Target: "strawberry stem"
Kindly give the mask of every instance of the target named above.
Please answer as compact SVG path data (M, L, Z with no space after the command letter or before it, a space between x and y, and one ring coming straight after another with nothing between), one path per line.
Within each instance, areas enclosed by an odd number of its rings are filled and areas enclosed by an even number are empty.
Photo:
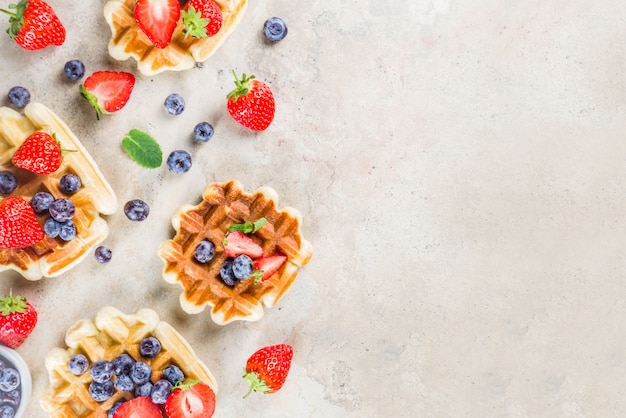
M235 103L239 98L239 97L243 96L247 94L249 90L248 83L251 80L255 78L255 76L251 74L248 78L244 72L240 81L238 77L234 70L232 72L234 76L235 80L234 82L237 87L227 95L227 98L232 98Z
M242 397L245 399L253 392L258 392L265 393L272 392L271 388L267 386L265 381L259 378L258 372L244 372L243 378L250 384L250 387L246 394Z
M81 96L88 100L88 101L96 111L97 120L99 120L102 115L111 115L111 112L107 111L98 104L98 98L92 93L87 90L82 83L80 86L80 92Z
M19 313L23 313L27 306L25 298L19 295L14 297L12 294L12 288L9 295L0 299L0 314L3 316L7 316L15 312Z
M28 5L28 0L22 0L17 4L9 4L8 9L15 9L15 13L4 9L0 9L4 13L10 16L9 23L9 27L6 31L12 39L16 38L23 25L23 18L24 12Z

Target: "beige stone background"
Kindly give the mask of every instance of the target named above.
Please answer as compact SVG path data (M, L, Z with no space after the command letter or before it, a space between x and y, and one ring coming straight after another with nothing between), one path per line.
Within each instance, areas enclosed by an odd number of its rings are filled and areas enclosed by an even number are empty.
M61 70L68 59L81 58L90 72L102 69L136 71L133 61L117 62L107 56L109 29L102 16L103 1L50 1L69 31L65 45L36 52L22 51L6 36L0 37L0 93L22 84L67 122L94 157L117 193L121 210L107 218L112 232L105 242L115 253L111 264L102 267L91 257L62 277L31 282L11 273L2 273L2 292L12 288L28 297L39 310L41 322L19 350L32 369L34 386L27 417L45 417L37 401L47 382L43 358L50 348L63 345L64 331L78 319L93 318L101 306L112 305L130 314L143 307L153 308L184 335L214 373L220 386L216 417L617 417L626 414L625 302L626 182L625 106L626 2L616 0L497 1L493 0L327 1L252 1L239 28L203 66L181 73L141 76L126 108L98 122L74 83L65 80ZM313 243L315 254L285 298L259 322L214 326L207 312L189 317L178 306L178 288L163 281L156 247L172 235L169 218L179 204L196 202L207 182L239 179L249 191L266 184L276 189L283 204L302 211L304 236ZM225 112L225 95L232 89L230 71L253 73L271 85L277 100L277 116L269 130L255 135L237 126ZM240 399L247 388L240 374L248 356L262 345L290 342L296 351L288 381L278 394ZM192 152L194 167L184 175L140 168L126 157L119 144L132 127L152 132L167 153L180 147ZM289 37L274 46L263 42L261 30L265 18L283 16L289 27ZM144 223L131 223L122 215L121 204L137 196L150 204L152 212ZM209 144L194 145L190 132L201 119L211 122L217 131ZM185 96L187 108L179 117L166 116L161 103L173 91Z

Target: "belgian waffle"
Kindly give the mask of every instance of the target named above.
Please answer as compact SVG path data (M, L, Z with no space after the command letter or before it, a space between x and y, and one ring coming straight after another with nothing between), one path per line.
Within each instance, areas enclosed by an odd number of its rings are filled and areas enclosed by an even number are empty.
M133 57L137 62L137 68L143 75L154 75L168 70L179 71L190 69L198 62L203 62L218 49L239 23L247 6L247 0L215 0L222 10L223 22L220 31L214 36L198 39L181 34L184 27L180 19L173 34L171 42L167 47L162 49L156 48L135 22L133 13L136 0L109 0L104 7L104 16L111 30L112 35L108 45L109 54L115 59L122 61Z
M80 320L68 329L65 339L68 349L54 348L46 355L45 363L49 378L49 383L42 395L40 402L42 407L51 417L68 418L104 418L113 404L120 400L132 398L131 393L115 391L112 397L101 403L95 401L89 396L88 387L91 380L89 371L77 376L68 371L68 361L73 355L82 353L92 362L99 360L113 360L118 354L127 353L136 360L140 359L151 365L153 372L152 381L155 382L161 378L163 369L171 364L176 364L184 373L187 379L200 380L208 385L217 393L217 385L209 369L196 356L193 350L180 334L169 324L160 320L156 312L149 309L142 309L133 315L127 315L112 307L104 307L97 314L95 320ZM139 344L142 339L149 336L157 338L161 344L161 351L152 359L143 358L139 353Z
M159 255L165 264L163 272L164 279L170 283L179 283L183 290L180 296L180 303L183 310L192 314L202 312L208 304L212 307L211 317L215 323L222 325L238 320L256 321L264 315L264 307L272 307L282 298L296 279L300 267L308 263L312 255L312 246L301 235L301 213L295 209L288 207L279 210L277 193L269 187L261 187L253 193L244 192L241 184L235 180L224 183L211 183L203 191L203 200L196 206L184 205L176 210L171 220L176 233L173 239L163 242L159 249ZM255 221L263 216L268 222L251 237L264 249L265 255L284 254L288 259L277 272L268 280L255 284L253 279L241 281L233 287L224 284L219 275L220 268L226 257L222 245L222 240L229 227L233 224ZM195 246L204 239L208 239L215 244L215 255L208 264L200 264L194 260Z
M29 280L58 276L77 264L97 245L105 239L108 234L107 222L99 215L114 213L117 207L117 200L112 189L98 168L95 162L77 138L60 118L41 103L31 103L24 108L24 114L7 107L0 107L0 171L10 170L18 179L18 187L11 195L20 196L28 200L37 192L47 191L56 197L64 197L59 187L60 177L70 172L79 176L83 185L79 191L70 197L76 207L76 214L73 220L77 227L78 236L67 243L59 238L47 238L32 246L20 249L0 249L0 271L11 269L20 273ZM77 151L64 153L62 166L55 172L49 175L39 175L17 168L12 164L11 159L17 149L30 134L38 130L42 130L55 135L65 149Z

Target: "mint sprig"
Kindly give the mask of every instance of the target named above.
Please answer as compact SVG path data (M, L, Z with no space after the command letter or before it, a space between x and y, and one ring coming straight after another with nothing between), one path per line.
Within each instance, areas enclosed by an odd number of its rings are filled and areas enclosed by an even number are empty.
M157 168L161 166L162 162L162 151L155 139L145 132L137 129L132 129L122 141L122 146L125 152L136 162L140 165L147 168Z
M230 226L228 230L229 232L233 231L237 231L246 234L254 233L267 223L267 220L263 217L254 222L246 222L242 224L234 224Z

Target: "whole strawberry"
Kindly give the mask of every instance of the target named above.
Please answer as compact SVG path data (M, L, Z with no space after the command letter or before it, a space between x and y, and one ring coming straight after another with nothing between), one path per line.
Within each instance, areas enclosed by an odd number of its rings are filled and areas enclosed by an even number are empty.
M36 131L27 138L17 150L12 158L12 162L15 166L35 173L44 175L52 173L58 170L62 162L62 150L60 145L56 139L51 135L42 131Z
M44 48L50 45L60 46L64 43L66 35L66 31L60 20L50 5L41 0L20 0L18 4L11 4L7 7L15 12L5 10L1 10L10 16L9 22L11 26L6 30L10 37L15 40L18 45L27 50L36 50Z
M181 14L184 26L183 35L190 35L195 38L204 38L213 36L218 33L222 26L223 20L223 16L219 5L213 0L190 0L185 7Z
M33 306L22 296L13 296L11 291L9 295L0 299L0 343L1 343L11 348L15 348L19 347L35 328L37 321L37 312Z
M98 121L102 115L109 115L119 110L124 107L129 99L135 84L135 76L129 72L103 71L96 71L84 80L84 84L80 85L81 96L87 100L95 108Z
M264 393L273 393L279 390L283 385L288 374L293 356L293 347L287 344L278 344L280 345L267 346L262 348L257 351L248 359L245 370L244 379L250 383L250 388L244 396L245 399L252 391Z
M235 121L252 130L259 131L263 131L270 125L273 120L275 112L275 101L269 86L262 81L254 80L254 75L247 77L244 72L240 81L233 70L236 88L227 95L227 108L229 113Z
M29 202L17 196L9 196L0 201L0 248L10 249L23 248L36 244L44 239L44 232L41 227Z

